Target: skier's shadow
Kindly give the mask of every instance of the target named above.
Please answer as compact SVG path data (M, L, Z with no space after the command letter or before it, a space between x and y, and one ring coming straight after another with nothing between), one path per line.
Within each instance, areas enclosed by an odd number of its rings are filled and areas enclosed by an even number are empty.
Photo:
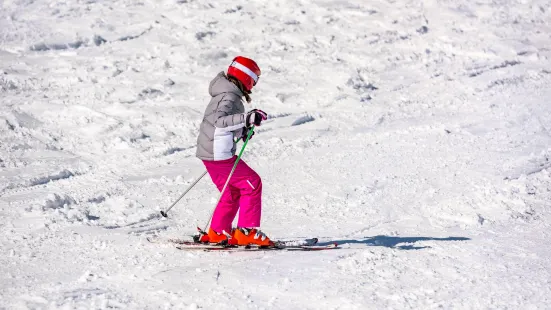
M337 243L338 245L353 244L362 244L370 246L380 246L404 250L417 250L426 248L430 248L430 246L419 246L415 245L416 242L421 241L464 241L471 240L470 238L462 237L448 237L444 238L426 237L408 237L388 236L381 235L377 236L371 237L366 237L358 239L344 240L335 240L324 242L320 242L319 245L327 245Z

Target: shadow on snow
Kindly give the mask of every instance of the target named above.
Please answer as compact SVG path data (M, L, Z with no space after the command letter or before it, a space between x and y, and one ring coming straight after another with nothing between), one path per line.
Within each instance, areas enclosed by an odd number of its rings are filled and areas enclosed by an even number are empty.
M390 236L378 235L380 236L369 237L365 237L361 239L341 240L334 240L326 242L319 243L319 245L327 245L331 244L336 243L340 245L347 244L362 244L370 246L381 246L390 248L394 248L404 250L417 250L426 248L430 248L430 246L416 246L414 243L421 241L464 241L471 240L470 238L462 237L448 237L444 238L424 237L406 237Z

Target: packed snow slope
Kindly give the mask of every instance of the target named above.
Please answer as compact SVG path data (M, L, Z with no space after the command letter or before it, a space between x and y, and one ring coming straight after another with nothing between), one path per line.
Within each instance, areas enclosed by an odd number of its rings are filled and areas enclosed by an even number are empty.
M433 309L545 309L551 300L551 4L548 0L443 1L233 0L57 1L3 0L0 9L0 309L91 309L114 308L145 309ZM264 179L262 229L274 239L319 237L322 243L339 242L342 249L319 252L187 252L145 241L147 236L187 238L206 223L217 199L217 190L207 176L164 217L159 216L205 169L194 155L198 126L208 99L208 82L239 54L256 59L263 71L248 108L263 108L270 116L248 145L243 157Z

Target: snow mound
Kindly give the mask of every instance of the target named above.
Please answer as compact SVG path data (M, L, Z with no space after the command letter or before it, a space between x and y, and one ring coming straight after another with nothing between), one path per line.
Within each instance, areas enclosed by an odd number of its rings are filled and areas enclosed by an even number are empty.
M33 186L45 184L49 182L66 179L67 179L76 175L72 172L68 170L64 169L56 173L49 175L32 179L28 182L28 186Z
M71 205L76 203L74 199L67 195L53 193L55 194L49 194L43 205L42 210L45 211L49 209L59 209L66 208Z
M105 197L105 200L99 203L96 203L90 207L91 212L98 216L98 225L111 229L139 226L139 224L159 217L158 212L146 207L136 200L121 196L111 196L109 197Z
M72 197L66 194L52 193L47 196L45 200L34 207L28 208L27 211L31 211L35 209L38 209L48 216L50 223L69 223L67 224L82 223L90 224L99 218L98 217L91 215L88 209L77 201Z
M291 125L292 126L296 126L304 124L310 122L314 121L315 119L314 117L308 114L303 116L302 116L296 119Z

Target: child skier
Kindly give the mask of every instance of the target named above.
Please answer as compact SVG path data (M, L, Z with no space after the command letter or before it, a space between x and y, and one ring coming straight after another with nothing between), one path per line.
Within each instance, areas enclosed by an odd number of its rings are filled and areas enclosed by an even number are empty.
M243 96L249 104L251 91L258 81L261 72L257 64L253 60L240 56L234 58L226 73L221 72L210 82L209 93L212 97L205 111L197 141L197 149L196 156L202 160L212 180L221 192L236 160L236 142L240 139L245 140L251 126L260 126L262 121L267 119L267 114L261 110L254 109L246 113L242 100ZM260 230L262 182L260 176L242 160L240 160L213 214L211 224L207 234L203 234L199 240L203 242L245 245L274 246L273 242ZM232 223L239 209L237 228L232 230Z

